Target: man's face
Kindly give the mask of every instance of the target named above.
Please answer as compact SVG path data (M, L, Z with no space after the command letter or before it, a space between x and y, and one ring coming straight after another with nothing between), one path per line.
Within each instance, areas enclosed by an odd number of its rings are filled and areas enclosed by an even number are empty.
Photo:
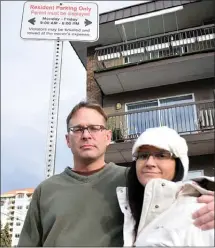
M107 147L110 143L111 139L111 130L102 129L97 131L88 132L90 131L85 129L83 132L79 131L78 132L74 131L70 131L66 136L67 145L72 151L75 160L80 162L89 163L95 161L103 156L103 158ZM105 127L105 122L104 118L100 113L93 109L85 108L80 108L71 119L69 124L69 128L72 127L87 127L93 125L98 125Z

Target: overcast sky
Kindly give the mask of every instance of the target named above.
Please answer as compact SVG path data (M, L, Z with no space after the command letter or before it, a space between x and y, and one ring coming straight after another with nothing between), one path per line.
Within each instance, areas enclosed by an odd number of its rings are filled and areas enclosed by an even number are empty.
M24 1L1 1L1 91L2 89L1 98L1 192L28 187L36 187L41 181L45 179L45 157L47 137L48 112L49 104L51 82L53 53L54 45L53 41L42 41L22 40L20 37L20 27ZM77 102L86 98L86 71L68 42L64 42L62 73L60 103L57 146L56 169L56 173L60 172L67 166L72 166L72 158L71 151L67 148L65 140L65 120L69 112ZM143 1L93 1L98 3L100 13L140 3Z

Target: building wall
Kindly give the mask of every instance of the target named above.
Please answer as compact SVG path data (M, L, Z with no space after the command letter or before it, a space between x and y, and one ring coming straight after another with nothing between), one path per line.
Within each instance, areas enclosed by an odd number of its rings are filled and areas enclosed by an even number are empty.
M98 102L101 106L102 104L102 93L98 85L95 80L94 75L94 67L95 69L94 59L95 47L92 47L87 49L87 100L91 101L92 100Z
M137 101L157 99L157 98L173 96L177 95L190 93L194 93L195 101L214 99L214 95L213 91L214 87L214 78L209 78L211 79L206 79L202 80L186 82L175 84L158 87L154 88L150 88L141 90L122 93L111 95L107 95L103 97L103 106L107 114L113 114L119 112L125 112L125 104L128 103ZM115 107L117 103L121 103L122 107L120 110L116 110Z
M11 195L1 195L1 217L2 225L5 226L7 222L8 223L12 240L12 245L13 247L18 245L19 238L24 222L32 196L32 192L24 192L26 193L21 192L20 193ZM22 197L19 196L22 194Z
M18 244L19 236L21 232L24 222L25 217L27 213L28 208L31 200L31 196L26 196L28 195L24 194L23 198L18 198L18 195L16 196L15 201L15 211L14 215L13 232L12 241L12 245L16 245Z
M1 196L1 220L2 226L5 226L7 223L8 222L10 222L9 217L10 219L13 215L11 214L10 216L10 208L14 207L15 205L15 203L12 204L12 200L16 198L12 197L6 197L2 198ZM11 228L12 224L11 226L10 223L9 224L9 228ZM4 201L4 205L3 203Z

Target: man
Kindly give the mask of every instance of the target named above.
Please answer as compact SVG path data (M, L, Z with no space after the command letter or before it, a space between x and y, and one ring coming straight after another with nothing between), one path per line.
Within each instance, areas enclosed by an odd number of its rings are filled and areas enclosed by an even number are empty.
M106 149L111 140L111 131L106 129L107 116L99 105L93 103L81 102L73 108L67 119L67 128L66 141L73 154L74 160L74 168L66 168L64 172L58 175L55 175L41 183L34 192L21 234L19 242L19 246L123 246L123 217L117 201L116 191L116 187L121 186L125 186L125 168L116 165L112 163L105 164L105 155ZM197 218L197 224L203 228L208 228L210 229L214 227L214 196L204 196L202 201L208 204L196 213Z

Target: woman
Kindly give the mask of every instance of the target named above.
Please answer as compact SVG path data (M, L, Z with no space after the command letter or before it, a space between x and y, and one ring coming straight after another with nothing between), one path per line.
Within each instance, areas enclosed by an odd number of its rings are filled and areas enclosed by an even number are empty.
M202 177L194 181L184 181L187 176L189 164L188 155L188 150L186 142L176 131L167 127L161 127L148 129L138 138L133 147L132 154L135 161L129 170L127 176L127 189L121 187L117 188L117 194L120 207L124 215L124 246L214 246L214 230L203 231L193 224L192 213L201 207L204 203L197 203L197 198L202 194L211 194L214 189L214 182L212 178Z

